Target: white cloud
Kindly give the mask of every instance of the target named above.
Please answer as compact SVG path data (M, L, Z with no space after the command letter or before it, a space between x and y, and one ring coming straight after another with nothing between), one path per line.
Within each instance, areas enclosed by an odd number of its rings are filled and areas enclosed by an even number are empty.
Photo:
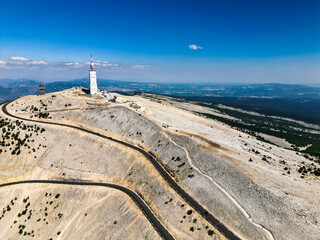
M63 64L65 66L69 66L73 68L79 68L85 65L83 64L85 63L72 62L68 62Z
M119 67L119 64L112 64L107 62L100 65L103 67ZM96 65L97 65L97 64L96 63Z
M48 63L44 61L31 61L26 63L29 65L48 65Z
M79 68L83 66L83 64L77 62L73 64L74 69L75 68Z
M134 65L133 68L142 69L150 68L150 65Z
M27 59L22 57L11 57L9 61L0 60L0 70L7 69L12 70L17 69L15 70L20 71L31 72L40 71L44 72L49 71L73 72L73 73L77 72L80 74L86 73L90 68L90 62L79 62L69 61L47 62L48 61L38 59L38 60L33 59L23 60L21 59ZM149 71L149 69L153 69L153 67L149 65L139 64L129 64L113 63L108 61L100 60L98 61L94 61L95 66L100 73L106 72L109 73L124 72L128 72L133 71L131 72Z
M195 45L196 44L191 44L193 45L189 45L189 49L194 50L203 49L203 47Z
M0 68L2 69L3 68L7 68L6 63L5 61L0 60Z
M109 67L113 66L113 64L107 63L101 65L104 67Z
M28 61L29 59L28 58L16 56L17 57L14 56L10 58L11 60L20 61Z

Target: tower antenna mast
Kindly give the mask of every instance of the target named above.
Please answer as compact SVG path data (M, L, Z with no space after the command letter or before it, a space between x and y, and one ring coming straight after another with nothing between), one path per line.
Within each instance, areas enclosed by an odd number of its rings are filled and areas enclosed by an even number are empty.
M91 55L91 64L90 64L92 71L94 68L94 66L92 58L92 53Z

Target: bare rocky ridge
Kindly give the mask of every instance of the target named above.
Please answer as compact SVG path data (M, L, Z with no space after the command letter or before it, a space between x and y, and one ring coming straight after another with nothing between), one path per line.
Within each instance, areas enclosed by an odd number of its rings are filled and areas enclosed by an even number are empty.
M153 152L173 175L178 183L230 229L243 239L317 239L320 212L319 208L320 190L318 177L301 178L293 172L283 175L283 165L280 161L285 161L288 168L293 170L302 161L309 161L290 150L261 142L248 135L232 129L226 125L193 114L190 109L206 112L210 110L188 103L181 103L169 98L151 95L135 96L126 96L118 95L118 103L109 103L102 99L96 99L79 96L81 89L70 89L62 92L40 96L26 96L12 103L8 109L13 114L31 118L45 117L45 121L63 122L88 128L113 137L131 142ZM62 127L39 124L47 130L35 137L34 146L41 144L47 146L29 154L27 149L21 151L19 156L12 155L8 152L0 154L2 163L0 175L2 181L11 181L15 179L45 178L82 179L117 183L128 187L141 194L159 219L176 239L204 239L223 238L215 229L215 235L209 236L206 222L196 213L186 214L190 208L168 185L149 162L136 152L114 143L105 141L93 136ZM137 102L143 108L137 109L129 107L131 101ZM48 116L42 116L37 113L39 109L50 112ZM107 203L118 208L117 201L111 201ZM64 217L73 222L73 213ZM268 156L268 162L261 160L262 155ZM157 234L153 233L146 238L154 239ZM134 230L129 230L139 238L139 233ZM259 150L259 154L253 153L251 149ZM119 228L117 234L127 230ZM127 202L133 210L135 205ZM145 219L139 221L150 225ZM137 217L143 218L137 210ZM1 206L5 205L1 199Z

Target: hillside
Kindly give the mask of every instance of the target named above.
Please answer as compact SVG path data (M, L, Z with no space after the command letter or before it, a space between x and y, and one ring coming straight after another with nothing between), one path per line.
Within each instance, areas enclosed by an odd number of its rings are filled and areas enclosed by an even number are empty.
M318 233L320 212L319 205L320 194L319 177L308 173L303 179L297 170L301 165L319 168L319 164L290 148L261 141L253 136L235 129L219 121L203 116L207 114L219 114L214 109L168 97L150 94L127 96L117 94L117 103L111 103L102 98L88 98L79 87L60 92L47 94L43 96L24 96L10 103L7 108L9 113L24 118L77 126L113 139L131 144L152 153L183 189L229 229L242 239L315 239ZM2 143L0 156L1 162L0 177L2 183L30 179L50 179L54 180L104 182L118 184L136 192L175 239L224 239L224 236L175 191L142 153L122 144L72 128L13 119L1 111ZM23 185L0 188L1 196L0 202L3 212L0 222L1 233L9 239L15 239L26 232L26 236L33 235L37 238L70 239L160 239L157 232L130 197L116 190L98 187L60 186L47 184L29 185ZM135 101L141 108L129 107ZM24 208L28 214L17 216Z

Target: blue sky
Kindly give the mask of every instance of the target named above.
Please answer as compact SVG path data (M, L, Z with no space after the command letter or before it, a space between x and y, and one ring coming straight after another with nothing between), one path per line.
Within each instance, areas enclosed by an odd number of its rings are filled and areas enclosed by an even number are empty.
M0 44L0 78L31 78L46 81L88 77L88 62L92 52L95 60L98 78L159 82L210 82L215 83L232 82L257 83L268 82L291 83L320 83L320 1L316 0L241 1L237 0L183 1L166 0L150 1L37 1L0 1L0 19L1 23Z

